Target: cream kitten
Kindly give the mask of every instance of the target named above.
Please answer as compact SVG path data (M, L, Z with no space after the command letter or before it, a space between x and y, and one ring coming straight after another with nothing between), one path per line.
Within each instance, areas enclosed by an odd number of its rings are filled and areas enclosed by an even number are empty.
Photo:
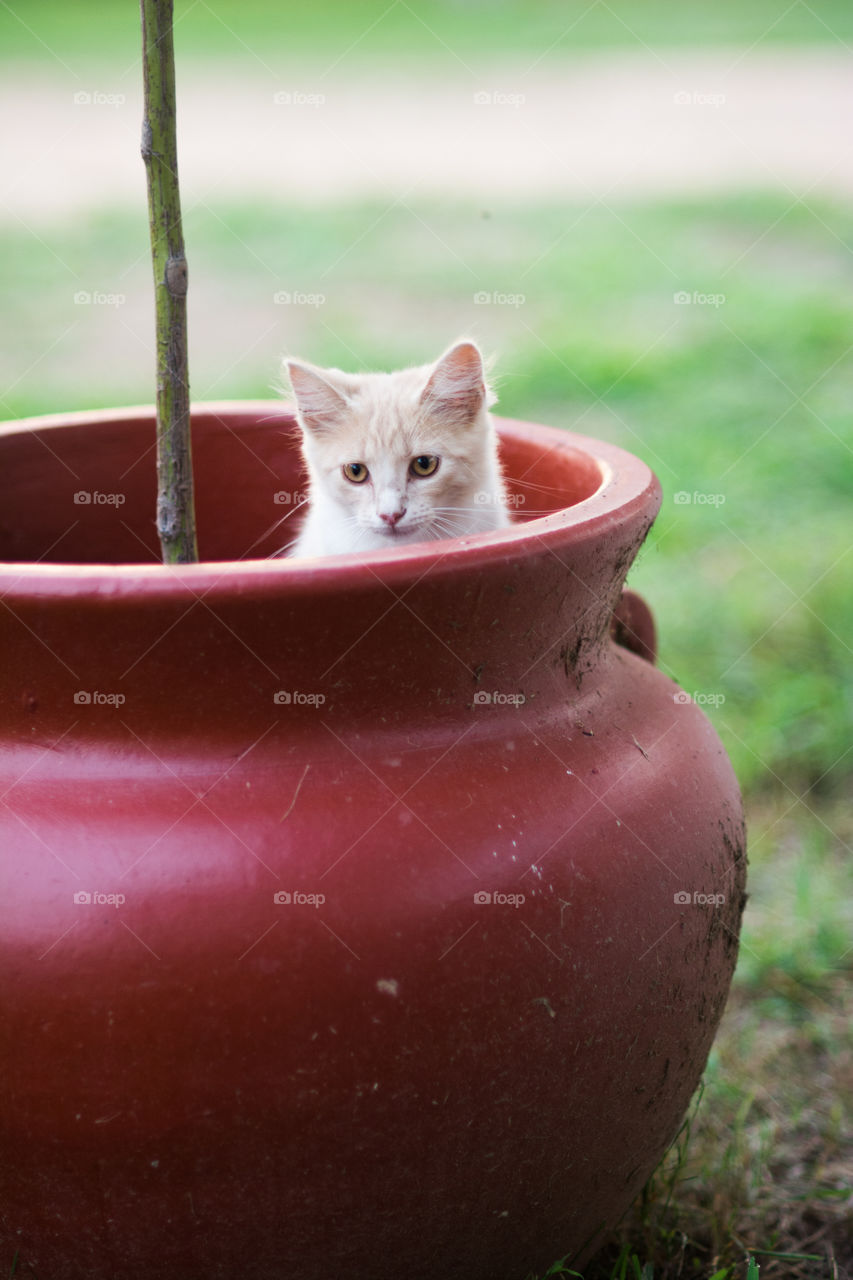
M509 525L506 497L497 456L496 434L487 409L495 401L486 385L481 354L474 344L465 340L451 347L435 364L391 373L350 374L293 361L286 362L302 432L303 455L309 476L308 514L296 543L279 554L310 556L392 549L419 541L480 533Z

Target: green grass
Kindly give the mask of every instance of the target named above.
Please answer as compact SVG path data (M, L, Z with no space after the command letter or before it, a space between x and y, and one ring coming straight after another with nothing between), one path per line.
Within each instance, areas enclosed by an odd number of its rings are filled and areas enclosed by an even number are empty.
M791 975L789 964L759 968L741 963L723 1023L711 1054L703 1084L671 1149L610 1242L582 1272L583 1280L680 1280L750 1280L760 1274L762 1280L838 1280L851 1274L853 1259L853 1146L849 1122L853 1074L853 989L834 952L824 957L824 968L805 982ZM744 957L762 947L761 932L746 913ZM797 823L787 823L783 842L791 846ZM544 1275L578 1274L555 1265ZM779 879L791 868L776 868Z
M849 981L837 974L825 982L822 996L791 988L788 1014L761 1005L765 988L737 982L700 1091L676 1141L611 1242L583 1272L584 1280L612 1280L647 1274L659 1280L690 1276L708 1280L744 1280L754 1257L763 1280L834 1280L849 1275L853 1256L853 1151L847 1114L853 1065L853 995Z
M853 1154L845 1112L852 1104L853 824L850 817L853 599L851 576L853 269L851 216L844 208L756 195L723 201L607 207L477 207L440 203L295 211L229 206L187 209L193 394L198 398L267 395L284 349L320 362L387 368L432 357L457 334L471 332L495 353L501 412L605 437L641 456L658 472L664 488L663 510L629 580L655 607L664 669L702 697L744 784L750 825L751 893L733 996L708 1066L701 1104L609 1250L583 1272L586 1280L638 1277L743 1280L754 1255L764 1280L831 1280L853 1262L841 1249L851 1233ZM27 229L0 225L0 256L7 295L0 358L0 408L6 416L152 399L151 296L145 216L103 212L98 218ZM118 307L74 304L79 290L124 295ZM321 305L274 303L280 290L324 295ZM474 303L480 292L525 295L519 306ZM725 295L720 305L674 302L680 291Z
M607 47L667 49L685 45L729 44L741 47L816 42L840 46L853 38L853 10L842 0L757 0L748 6L727 0L712 4L677 4L670 0L492 0L488 4L432 0L323 0L319 6L289 3L271 6L267 0L176 0L176 46L180 58L226 57L233 62L275 65L301 58L323 67L335 63L343 69L374 60L439 61L460 71L488 55L558 63L563 54ZM43 62L58 72L62 65L72 70L113 59L121 71L138 53L138 6L130 3L105 5L94 0L9 0L0 9L0 58Z

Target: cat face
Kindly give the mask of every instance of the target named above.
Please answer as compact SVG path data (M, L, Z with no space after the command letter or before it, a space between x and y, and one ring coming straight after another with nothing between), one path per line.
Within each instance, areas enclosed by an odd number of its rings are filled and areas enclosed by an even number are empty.
M466 478L465 459L444 440L439 431L410 431L400 427L390 438L381 430L359 429L353 424L334 441L321 443L312 451L315 473L320 472L327 496L335 502L343 518L351 524L354 546L358 546L368 532L393 541L411 541L431 536L435 524L450 528L450 522L440 518L441 509L455 505L464 493Z
M495 445L487 408L488 397L479 350L471 343L459 343L434 365L390 374L353 375L294 362L287 364L303 434L303 451L311 481L311 515L316 521L320 507L325 520L348 532L351 550L367 550L467 532L484 488L484 470L490 466Z

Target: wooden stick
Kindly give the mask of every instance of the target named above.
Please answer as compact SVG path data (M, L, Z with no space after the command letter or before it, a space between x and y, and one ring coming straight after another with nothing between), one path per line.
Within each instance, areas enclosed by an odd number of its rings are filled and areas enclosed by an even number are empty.
M157 526L164 564L178 564L198 561L191 454L186 314L187 266L184 249L177 167L174 54L172 30L173 0L140 0L142 22L144 107L141 151L146 170L150 233L155 289L157 364Z

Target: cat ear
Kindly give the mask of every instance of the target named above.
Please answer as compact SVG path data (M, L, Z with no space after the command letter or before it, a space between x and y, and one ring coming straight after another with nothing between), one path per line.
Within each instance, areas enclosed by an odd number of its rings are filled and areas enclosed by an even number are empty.
M312 366L288 360L286 366L295 400L304 426L310 431L322 431L331 430L339 426L349 411L349 405L344 396L327 381L322 372Z
M440 419L448 426L462 426L471 424L482 407L493 402L485 382L482 356L474 343L467 341L455 344L437 362L421 395L421 404L431 415Z

